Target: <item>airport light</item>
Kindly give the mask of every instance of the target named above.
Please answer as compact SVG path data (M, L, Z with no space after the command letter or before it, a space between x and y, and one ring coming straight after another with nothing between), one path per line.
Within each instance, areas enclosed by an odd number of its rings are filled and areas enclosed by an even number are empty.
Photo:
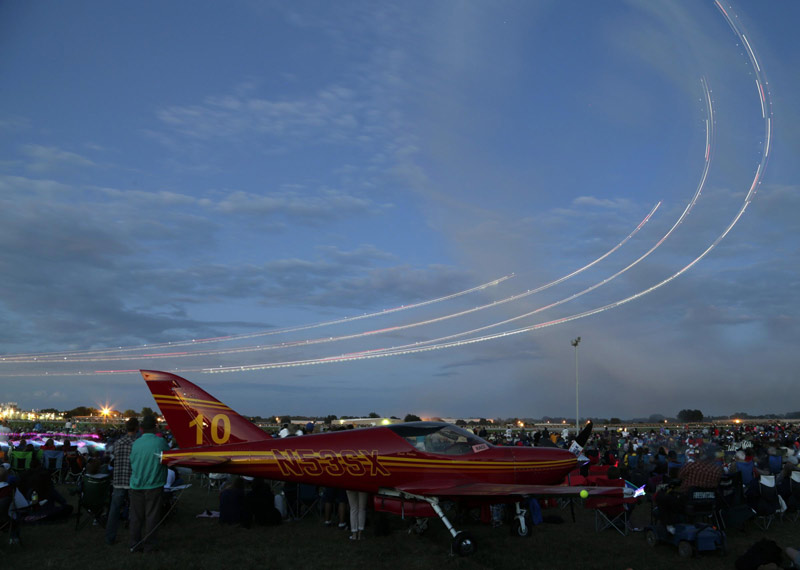
M581 337L577 337L571 341L571 345L575 348L575 361L576 405L576 434L580 433L579 416L579 392L578 359L578 346L581 340Z

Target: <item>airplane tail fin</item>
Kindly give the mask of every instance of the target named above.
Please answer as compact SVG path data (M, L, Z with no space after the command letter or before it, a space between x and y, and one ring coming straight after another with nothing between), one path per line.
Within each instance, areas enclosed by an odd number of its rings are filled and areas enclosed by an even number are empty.
M200 388L182 377L166 372L147 370L140 370L143 377L180 448L260 441L269 438L264 431Z
M576 441L581 447L585 447L592 433L593 427L593 423L590 419L584 427L576 437Z

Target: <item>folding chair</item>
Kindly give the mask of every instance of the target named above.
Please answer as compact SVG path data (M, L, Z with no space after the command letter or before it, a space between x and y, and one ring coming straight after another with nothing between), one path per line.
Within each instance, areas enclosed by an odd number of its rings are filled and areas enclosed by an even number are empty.
M743 504L742 476L741 472L734 472L727 475L723 476L719 484L718 490L719 494L718 496L721 508L729 508Z
M103 474L105 475L97 476L88 475L81 478L81 490L78 496L78 503L75 529L79 530L82 510L92 516L94 524L105 526L105 522L104 517L110 502L111 492L111 475Z
M595 528L597 532L610 528L612 528L624 536L628 534L628 522L627 511L624 504L611 505L607 504L609 500L605 500L603 506L590 504L585 505L589 508L595 509ZM591 503L596 499L590 498L586 503Z
M207 489L209 493L213 490L220 490L224 485L227 481L229 477L228 474L222 473L209 473L205 482Z
M9 459L11 470L18 476L27 471L31 468L31 464L34 452L30 451L22 451L14 450L10 452Z
M790 494L787 500L788 507L787 516L789 518L794 522L796 522L800 516L800 471L792 471L790 481Z
M622 493L618 496L591 496L584 501L584 507L595 511L595 528L597 532L612 528L624 536L628 534L628 509L627 505L638 502L634 497L625 497ZM626 482L622 479L601 480L597 479L596 485L602 487L608 487L612 486L624 488Z
M769 475L761 475L759 482L759 489L760 495L756 507L756 525L763 530L767 530L776 516L781 514L781 505L775 482L775 476Z
M781 455L770 455L768 458L768 469L772 475L776 475L781 472L782 468L783 459Z
M183 491L193 486L189 483L170 487L165 486L162 495L162 514L164 519L173 514L177 508L178 500Z
M749 487L754 480L755 477L754 472L754 465L752 461L736 461L737 471L741 473L742 477L742 483L745 488Z
M76 483L80 480L84 470L84 461L77 449L64 454L62 461L62 466L63 472L62 479L63 483Z
M302 483L285 483L284 490L289 517L295 520L299 520L303 518L310 512L315 512L320 513L320 495L318 486Z
M688 522L693 523L699 519L717 526L718 528L722 528L721 518L719 513L718 500L718 494L717 490L693 487L688 490L684 507L684 513Z
M0 532L8 531L13 539L13 528L12 526L13 520L10 512L13 499L13 495L11 495L0 498Z
M8 530L9 534L9 544L21 544L21 534L20 529L26 515L30 513L31 508L29 503L14 484L3 484L7 489L10 488L10 492L0 500L0 531Z
M60 483L63 475L61 474L64 455L61 450L48 449L43 451L43 463L45 468L50 474L54 484Z

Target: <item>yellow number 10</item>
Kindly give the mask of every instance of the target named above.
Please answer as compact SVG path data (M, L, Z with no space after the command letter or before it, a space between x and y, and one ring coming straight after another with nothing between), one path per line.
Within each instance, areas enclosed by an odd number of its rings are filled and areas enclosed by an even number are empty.
M230 420L228 416L224 414L216 414L211 421L211 428L210 432L212 441L216 444L222 444L227 443L230 438L231 430ZM202 445L203 441L203 432L204 416L200 412L188 425L196 427L196 445ZM219 435L219 430L220 422L222 425L222 436Z

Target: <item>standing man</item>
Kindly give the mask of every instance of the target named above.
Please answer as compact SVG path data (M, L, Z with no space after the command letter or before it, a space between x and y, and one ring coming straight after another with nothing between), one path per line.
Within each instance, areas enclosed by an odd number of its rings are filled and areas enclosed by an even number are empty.
M142 435L133 443L130 456L131 473L130 484L130 533L129 540L131 552L142 550L146 552L155 550L157 545L156 529L159 522L162 495L167 476L167 468L160 463L160 453L169 449L164 439L155 435L156 421L153 415L145 415L141 421Z
M126 421L126 435L122 436L114 443L112 463L113 467L112 478L113 491L110 505L105 538L106 543L110 545L115 542L122 508L125 501L129 496L130 482L132 472L130 458L132 446L138 433L139 423L138 418L132 417Z

